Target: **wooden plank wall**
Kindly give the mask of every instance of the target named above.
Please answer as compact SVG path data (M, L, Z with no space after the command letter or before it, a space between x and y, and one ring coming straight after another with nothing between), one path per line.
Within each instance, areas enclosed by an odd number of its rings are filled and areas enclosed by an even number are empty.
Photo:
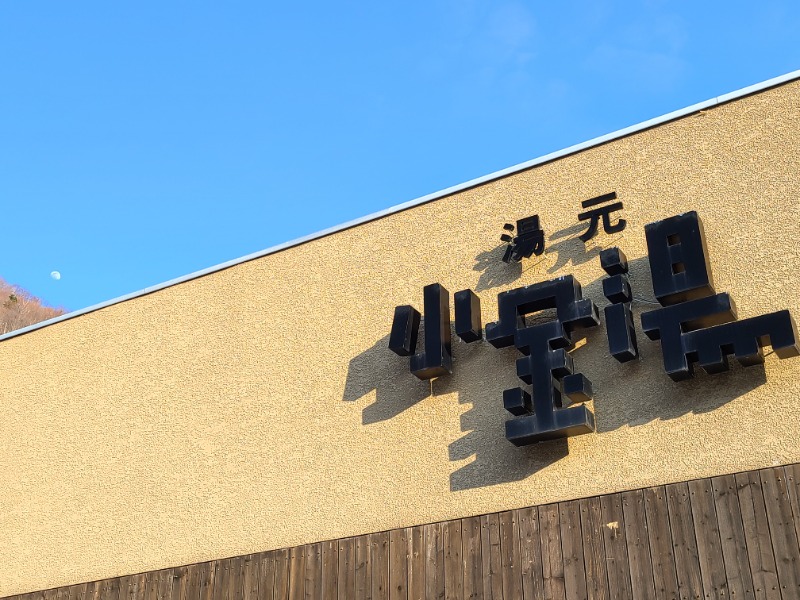
M632 600L747 599L786 600L800 598L800 464L669 485L400 529L75 585L11 597L16 600L289 600L328 598L389 600L432 599Z

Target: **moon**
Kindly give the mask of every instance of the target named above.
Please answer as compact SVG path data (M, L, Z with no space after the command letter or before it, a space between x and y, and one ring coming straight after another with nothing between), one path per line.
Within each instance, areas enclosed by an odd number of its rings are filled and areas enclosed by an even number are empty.
M58 271L52 271L50 274L51 278L55 280L60 280L61 278L61 273Z

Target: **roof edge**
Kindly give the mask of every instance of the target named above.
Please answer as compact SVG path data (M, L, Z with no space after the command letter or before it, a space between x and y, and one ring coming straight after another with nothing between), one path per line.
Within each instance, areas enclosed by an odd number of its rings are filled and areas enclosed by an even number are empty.
M719 96L689 106L539 157L391 207L344 223L225 262L158 284L16 330L0 335L0 341L18 336L117 304L195 279L272 254L404 211L531 168L631 135L703 110L736 100L795 80L800 79L800 69L792 72Z

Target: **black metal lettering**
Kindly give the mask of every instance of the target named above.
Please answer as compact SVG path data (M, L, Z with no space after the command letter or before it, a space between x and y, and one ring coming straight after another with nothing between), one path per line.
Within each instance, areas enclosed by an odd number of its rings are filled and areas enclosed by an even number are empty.
M516 226L517 234L513 237L508 234L503 234L500 239L508 244L502 260L507 263L514 262L519 262L524 258L529 258L533 255L541 255L545 250L544 232L540 225L539 215L533 215L533 216L518 220ZM503 226L506 231L514 232L514 225L508 223Z
M455 323L456 333L465 343L471 343L482 339L482 326L480 298L471 290L468 289L457 292L454 296L455 310Z
M486 339L496 348L507 347L513 345L516 331L525 326L524 317L528 314L555 307L558 320L568 333L580 328L595 326L599 324L599 311L590 299L583 299L581 286L571 274L556 279L506 291L498 295L498 305L499 321L486 325Z
M420 318L420 313L408 305L396 307L388 348L400 356L410 356L410 370L418 379L429 380L452 372L452 357L449 300L449 293L441 284L436 283L426 286L423 291L424 301L424 351L415 354Z
M590 299L583 299L580 285L571 275L501 293L498 297L499 320L486 326L486 339L497 348L514 345L525 355L517 360L517 374L522 381L532 385L532 395L520 388L506 390L503 396L504 408L517 417L506 422L506 438L517 446L586 433L594 431L594 416L584 405L566 408L562 406L565 398L575 402L584 402L591 399L591 382L580 373L574 373L573 361L567 350L573 346L572 333L579 328L596 326L599 322L598 309ZM555 309L556 320L527 327L525 316L545 309Z
M690 212L645 226L654 291L662 308L642 314L642 325L645 333L651 340L661 340L665 371L675 381L691 378L695 362L708 373L718 373L728 369L728 356L733 355L745 367L763 362L763 346L769 344L781 359L800 355L797 328L789 312L785 310L737 321L735 305L727 293L715 293L704 238L702 223L696 212Z
M627 222L623 219L619 219L617 223L612 225L610 219L610 214L623 209L623 202L618 202L610 204L581 213L578 216L579 221L590 220L588 231L578 237L584 242L586 242L597 234L600 219L602 218L603 224L603 228L606 233L616 233L625 229ZM587 208L608 202L617 198L616 192L611 192L582 202L582 207Z
M600 257L601 266L610 276L603 280L603 293L612 304L604 308L604 313L610 353L617 360L623 363L638 358L639 354L631 308L632 294L628 274L628 264L626 256L620 249L615 247L601 251Z
M559 321L546 323L521 329L516 332L515 345L525 356L517 361L518 376L525 381L532 384L532 395L519 388L504 391L504 408L517 417L506 422L506 438L518 447L544 441L594 432L594 416L585 405L581 404L571 407L563 407L564 399L582 402L591 399L591 384L581 373L575 374L572 358L565 350L572 345L572 340Z

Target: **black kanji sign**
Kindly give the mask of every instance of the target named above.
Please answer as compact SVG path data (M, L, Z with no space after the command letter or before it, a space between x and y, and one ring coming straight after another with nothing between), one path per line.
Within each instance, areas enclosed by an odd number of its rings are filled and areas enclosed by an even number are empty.
M660 308L641 314L642 330L651 339L661 341L665 371L674 381L692 377L694 364L713 374L727 370L729 354L747 367L764 361L763 347L769 344L780 359L799 356L798 331L788 309L737 321L734 304L727 293L715 293L702 224L695 211L646 225L645 230L653 289ZM569 275L502 292L498 296L498 321L486 324L485 339L496 348L514 346L524 355L516 361L517 376L531 388L517 387L503 391L503 405L514 417L506 422L506 439L519 446L595 431L594 415L584 403L593 398L591 380L576 371L570 351L574 346L576 331L600 324L599 309L591 299L583 298L581 284ZM452 372L449 294L439 283L424 287L424 351L414 354L422 315L410 305L396 307L388 346L397 354L410 357L410 370L421 379L432 379ZM631 305L634 301L626 256L619 248L609 248L600 253L600 265L607 275L603 282L603 294L610 303L604 310L610 354L617 360L625 363L639 358ZM480 299L472 290L463 290L455 294L455 332L464 341L470 343L482 340ZM625 227L624 219L611 226L608 214L623 207L617 202L579 215L592 220L587 234L595 235L601 216L607 232L616 232ZM555 318L548 322L529 325L526 317L546 309L555 309ZM584 202L584 207L598 205L617 198L613 193ZM539 231L538 217L529 225Z
M779 311L738 321L734 304L727 293L715 293L712 280L702 223L697 213L693 211L645 226L645 230L654 291L662 308L642 314L643 331L651 340L661 340L665 371L673 380L682 380L692 377L695 362L709 374L728 370L728 356L732 355L745 366L763 363L763 347L768 344L781 359L800 355L796 326L788 310Z
M544 251L544 232L541 227L538 214L517 221L516 230L516 235L512 237L510 234L502 234L500 239L508 244L502 259L504 263L519 262L524 258L529 258L533 255L541 255ZM515 228L512 224L507 223L503 226L506 231L513 232Z
M615 233L620 232L625 229L627 222L623 219L619 219L617 223L611 225L610 214L623 209L623 202L616 202L602 206L598 206L618 198L616 192L611 192L582 202L582 208L590 208L592 209L578 214L579 221L589 220L589 227L587 231L579 236L582 241L586 242L597 234L599 223L602 217L603 229L606 233Z

